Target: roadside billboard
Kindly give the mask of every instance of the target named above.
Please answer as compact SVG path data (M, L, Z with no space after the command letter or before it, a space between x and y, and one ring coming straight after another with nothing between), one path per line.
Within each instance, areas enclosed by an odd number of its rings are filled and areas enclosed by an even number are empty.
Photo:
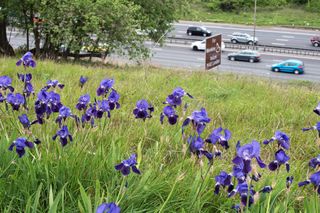
M207 38L206 40L205 57L205 70L208 70L213 68L221 64L221 42L222 38L221 34L219 34Z

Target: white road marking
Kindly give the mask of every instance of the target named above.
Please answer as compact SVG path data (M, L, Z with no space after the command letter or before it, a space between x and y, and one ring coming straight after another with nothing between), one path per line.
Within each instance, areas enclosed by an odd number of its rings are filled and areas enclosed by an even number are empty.
M228 37L232 37L234 35L227 35Z
M278 60L275 59L271 61L277 62L281 62L283 60Z
M204 58L197 58L197 60L202 61L204 61Z
M283 38L289 38L291 39L296 38L294 36L282 35Z
M176 37L181 37L183 36L178 34L176 35L174 36Z
M178 31L176 32L185 34L187 32L185 31Z
M275 39L278 41L288 41L288 39Z
M158 48L154 47L156 48L152 48L152 50L160 51L164 50L162 48Z
M256 32L264 32L277 33L277 34L281 33L297 35L303 35L314 36L315 33L303 33L297 32L283 31L267 30L263 30L257 29ZM238 31L247 31L251 32L252 30L252 29L236 27L216 26L218 25L207 24L206 27L209 28L226 29ZM173 24L176 26L188 26L191 24L178 23ZM196 22L192 23L196 25L198 23ZM283 30L282 28L281 30Z
M272 45L276 45L285 46L287 44L279 43L271 43Z

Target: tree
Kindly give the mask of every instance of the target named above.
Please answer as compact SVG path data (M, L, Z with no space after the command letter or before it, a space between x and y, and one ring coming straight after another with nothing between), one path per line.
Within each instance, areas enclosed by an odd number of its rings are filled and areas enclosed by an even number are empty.
M7 30L6 32L7 24L7 15L8 11L7 9L8 1L1 1L0 4L0 54L7 55L11 56L14 55L14 51L12 47L9 43L7 37Z

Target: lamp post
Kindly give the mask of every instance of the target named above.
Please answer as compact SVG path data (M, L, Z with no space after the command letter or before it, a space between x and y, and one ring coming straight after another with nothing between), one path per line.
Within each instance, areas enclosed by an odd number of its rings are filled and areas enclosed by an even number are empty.
M255 37L256 31L256 10L257 0L254 0L254 22L253 35L253 39L254 37L253 41L254 39L252 46L253 44L253 48L254 50L254 46L256 41L256 35Z

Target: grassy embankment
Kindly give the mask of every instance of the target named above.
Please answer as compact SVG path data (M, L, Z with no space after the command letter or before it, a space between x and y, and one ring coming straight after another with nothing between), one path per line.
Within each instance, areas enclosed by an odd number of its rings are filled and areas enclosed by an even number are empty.
M75 108L79 96L88 93L93 97L101 80L105 78L114 78L116 88L121 96L121 108L111 112L111 119L97 120L94 128L87 127L77 129L71 119L67 122L74 141L63 147L51 138L59 128L54 122L56 115L52 116L43 126L35 125L31 127L32 135L28 135L23 129L17 118L24 110L19 112L5 111L4 104L0 104L0 150L0 212L90 212L103 202L117 202L124 212L214 212L219 211L230 212L230 207L239 202L239 197L227 198L226 192L221 192L219 196L213 194L215 182L213 177L223 170L231 173L236 141L241 140L243 145L254 139L262 141L273 136L275 130L282 130L291 136L291 147L289 151L291 170L289 174L281 167L279 172L271 172L266 169L258 169L263 176L258 183L253 183L255 189L259 190L266 185L274 185L274 190L269 194L262 194L249 209L252 212L266 212L270 210L281 212L298 210L312 212L319 210L319 200L311 186L298 188L297 183L307 178L311 171L308 167L308 160L320 153L315 141L316 137L315 132L302 133L301 128L317 122L318 117L312 111L319 99L319 85L276 82L243 76L227 75L199 72L184 72L142 68L104 68L55 63L46 61L39 61L36 69L30 70L34 76L32 81L37 92L42 88L48 79L57 79L66 86L63 90L56 89L61 95L62 103L71 108L73 113L80 115ZM181 139L181 121L194 110L198 110L205 106L211 119L202 136L206 138L214 128L221 126L230 129L232 133L229 151L222 150L222 159L215 159L213 165L206 177L207 159L203 158L203 165L188 153L184 156L186 142ZM164 105L162 103L176 86L180 86L196 98L192 99L184 97L183 101L190 104L186 114L174 127L165 122L162 126L159 121L159 115ZM21 136L41 138L42 144L27 152L23 158L19 159L16 153L7 150L11 142ZM125 180L114 168L114 165L129 157L131 153L137 153L141 175L131 173ZM132 113L136 100L145 99L154 104L155 110L152 118L145 121L135 119ZM15 66L15 59L0 59L0 67L1 75L7 75L13 78L13 86L20 92L22 87L15 74L24 70ZM262 146L261 157L267 164L273 160L276 144L266 146ZM78 85L78 80L81 75L88 76L89 80L82 90ZM295 176L291 190L285 188L287 175ZM29 117L34 118L34 113L28 112ZM28 101L33 106L34 98ZM127 188L122 187L127 181ZM187 133L192 132L189 126ZM180 117L182 112L178 109Z
M289 6L275 9L273 8L257 8L256 23L261 26L285 26L292 27L315 28L320 28L320 22L318 21L320 18L320 13L310 12L306 11L304 8L295 6ZM212 11L205 3L201 3L196 3L191 6L191 12L180 18L183 20L190 20L208 22L228 23L237 24L246 24L253 25L253 11L230 12L216 11Z

